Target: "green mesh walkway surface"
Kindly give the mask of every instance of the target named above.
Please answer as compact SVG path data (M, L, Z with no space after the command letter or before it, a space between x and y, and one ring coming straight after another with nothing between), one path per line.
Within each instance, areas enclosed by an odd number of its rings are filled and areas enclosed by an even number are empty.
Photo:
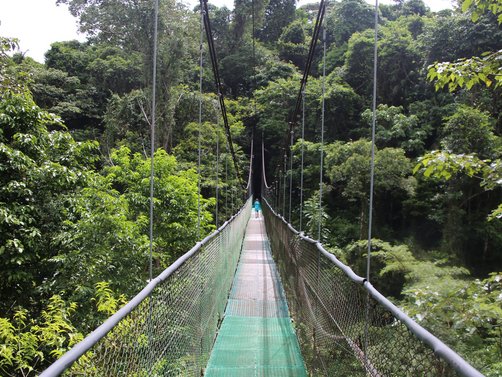
M244 244L244 248L238 265L225 315L206 369L205 377L217 376L221 377L230 376L288 377L307 376L296 336L292 326L284 293L275 265L271 256L269 243L266 235L263 218L256 219L253 214L248 224Z

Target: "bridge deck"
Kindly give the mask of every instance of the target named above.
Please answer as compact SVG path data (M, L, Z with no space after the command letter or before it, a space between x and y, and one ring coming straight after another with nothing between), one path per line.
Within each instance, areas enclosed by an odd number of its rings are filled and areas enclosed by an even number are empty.
M233 376L286 377L307 376L297 339L291 323L282 285L270 252L270 247L262 217L254 218L254 211L247 227L243 249L237 269L224 318L206 369L205 376Z

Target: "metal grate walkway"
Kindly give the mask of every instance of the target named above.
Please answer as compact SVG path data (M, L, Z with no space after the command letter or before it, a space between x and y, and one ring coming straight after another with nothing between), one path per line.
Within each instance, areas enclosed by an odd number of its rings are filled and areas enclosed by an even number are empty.
M227 376L288 377L307 376L297 339L290 320L286 300L280 279L270 252L270 245L266 234L263 217L255 218L253 213L247 227L243 249L234 279L224 318L211 354L205 374L206 377L218 376L223 377Z

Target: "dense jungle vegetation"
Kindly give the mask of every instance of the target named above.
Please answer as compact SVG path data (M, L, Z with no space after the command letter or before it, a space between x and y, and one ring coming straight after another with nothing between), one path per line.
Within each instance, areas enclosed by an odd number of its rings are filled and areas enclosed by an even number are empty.
M87 42L65 41L53 43L43 65L15 51L17 40L3 36L0 43L0 376L34 376L81 339L142 288L148 280L148 232L151 75L153 16L152 1L56 0L67 5L88 37ZM487 376L502 376L502 101L502 0L460 0L454 9L432 13L421 0L395 0L394 5L380 5L378 104L377 113L373 284ZM202 236L215 229L216 187L219 179L219 219L226 219L242 204L243 194L228 152L207 51L205 57L202 96L199 91L200 12L174 0L160 0L157 131L155 159L154 269L157 274L197 242L197 148L199 99L203 102L202 189ZM264 135L268 181L279 181L282 161L281 145L298 92L318 5L313 3L296 9L295 0L235 0L234 10L209 6L231 129L241 169L246 177L251 136ZM323 242L340 258L364 275L368 209L373 40L373 8L363 0L330 1L325 21L327 50L325 160L323 200ZM316 235L318 217L322 50L318 48L306 91L305 168L306 231ZM298 183L301 141L295 128L293 181ZM292 221L298 225L298 184L294 184ZM216 167L216 140L220 141L220 167Z

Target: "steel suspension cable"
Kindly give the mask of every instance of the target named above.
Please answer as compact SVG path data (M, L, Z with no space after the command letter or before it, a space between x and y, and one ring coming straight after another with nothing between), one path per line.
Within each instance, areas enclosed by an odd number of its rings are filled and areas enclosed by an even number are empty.
M203 44L204 32L203 27L205 10L201 7L200 39L199 50L200 48L199 66L199 109L198 132L198 155L197 170L198 182L197 209L197 239L200 239L201 231L200 229L201 225L201 202L200 198L201 194L201 139L202 117L203 95Z
M200 0L201 8L204 10L203 15L204 26L208 44L209 53L211 61L215 84L225 129L226 137L229 145L230 153L231 153L237 177L243 187L246 186L241 176L235 152L233 145L231 133L227 115L223 92L222 93L223 86L221 82L216 54L216 53L209 15L207 0Z
M314 27L312 38L310 42L306 65L304 70L303 75L297 97L294 111L290 119L290 126L292 126L296 123L296 119L299 113L301 105L302 99L302 94L305 88L310 72L315 53L315 49L318 41L321 27L324 17L326 9L326 0L321 0Z
M263 136L262 139L262 167L263 183L266 189L270 189L272 187L268 185L266 177L265 164L265 156L264 147Z
M151 126L150 167L150 195L149 199L150 203L149 210L149 282L153 281L153 225L154 203L154 177L155 169L154 165L155 149L156 108L156 95L157 73L157 59L158 37L158 24L159 2L158 0L154 0L154 31L152 73L152 91ZM148 301L148 305L147 334L149 344L151 344L153 337L153 329L151 320L153 313L153 308L154 304L151 296Z
M284 153L287 157L287 149L291 147L291 135L293 132L297 117L301 106L303 93L307 83L315 53L315 51L326 9L326 0L321 0L318 13L317 14L312 37L309 47L306 64L301 81L296 101L295 108L290 118L289 125L284 142ZM283 205L283 214L285 217L285 210ZM291 153L291 159L292 157L292 151ZM291 204L290 209L291 211Z
M282 214L285 219L286 213L285 214L286 197L286 192L287 172L287 155L285 150L284 154L284 158L283 175L283 181L284 179L283 186L283 203Z
M289 209L288 222L291 223L292 205L292 195L293 175L293 148L294 134L293 130L291 130L290 143L290 163L289 172L290 176L289 189Z
M373 77L372 109L371 149L370 168L370 188L369 197L368 230L367 255L366 280L370 282L371 255L372 241L373 206L375 165L375 141L376 119L377 87L378 49L378 13L379 1L375 0L374 29L374 44ZM366 311L365 336L365 343L364 348L366 362L367 361L368 343L369 313L370 300L368 293Z
M373 210L374 183L375 167L375 136L376 124L377 80L377 70L378 48L377 44L378 42L378 0L375 0L375 24L374 47L373 85L372 112L372 128L371 133L372 137L371 142L371 160L370 164L371 168L370 175L369 210L368 225L368 244L367 265L366 278L369 282L370 278L371 250L371 246Z
M249 169L248 180L247 184L246 189L248 192L248 196L251 196L252 182L252 171L254 156L254 132L253 130L252 134L250 152L250 158Z
M153 233L154 193L154 165L155 143L156 113L156 93L157 71L157 56L158 34L158 22L159 4L158 0L154 0L154 32L153 51L152 74L152 105L151 110L152 114L151 117L151 144L150 157L151 161L150 168L150 192L149 225L149 281L153 280Z
M232 184L230 184L229 189L230 189L231 201L231 212L233 215L234 209L234 189ZM232 182L233 177L232 170L231 168L229 171L229 181ZM228 157L228 153L230 150L228 142L228 139L226 144L227 148L227 159Z
M319 209L318 232L318 239L321 243L322 217L323 212L322 209L323 182L323 174L324 152L324 136L325 114L325 92L326 70L326 30L327 29L323 28L323 65L322 88L322 97L321 120L321 134L320 157L320 170L319 193Z
M229 185L228 176L228 148L225 154L225 187L224 185L225 191L224 190L225 196L225 215L226 219L228 216L228 212L227 214L228 208L228 189Z
M299 217L299 231L302 232L303 210L303 196L304 174L304 150L305 128L305 95L306 85L302 94L302 116L301 139L301 158L300 181L300 207L299 212L300 210Z
M216 131L217 129L216 135L217 139L216 140L216 187L215 191L216 200L215 217L216 229L220 228L219 227L219 152L220 154L219 145L219 132L218 125L216 125Z
M289 134L293 129L296 123L298 114L300 110L302 99L302 94L304 90L307 83L315 53L315 51L319 37L320 29L323 22L324 17L326 9L326 0L321 0L319 5L319 9L316 17L316 21L314 27L312 38L310 42L305 69L300 83L300 87L298 93L294 110L290 118L289 125L289 132L287 136L289 136ZM287 146L288 142L288 137L286 137L285 146Z

